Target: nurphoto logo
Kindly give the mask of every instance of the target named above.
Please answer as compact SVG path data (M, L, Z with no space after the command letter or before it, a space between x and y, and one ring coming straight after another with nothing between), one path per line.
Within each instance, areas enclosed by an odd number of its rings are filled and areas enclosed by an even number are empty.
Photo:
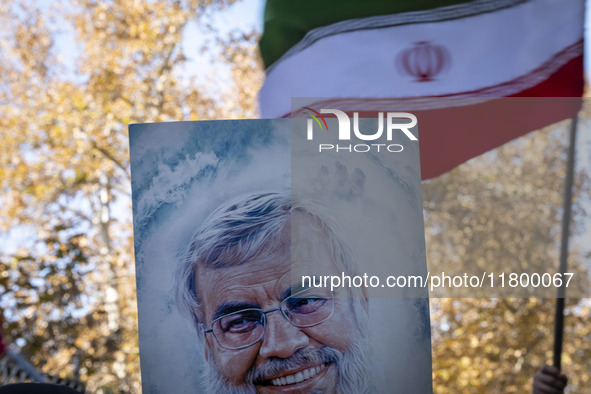
M339 141L351 141L352 137L362 141L375 141L383 139L384 129L386 133L386 141L391 142L393 139L394 132L401 132L411 141L418 141L417 137L409 130L418 124L416 116L410 113L402 112L388 112L384 115L383 111L378 113L377 122L377 131L360 130L359 112L353 112L353 123L345 112L337 109L320 109L320 113L308 107L303 107L306 111L305 113L311 117L307 122L307 140L311 141L314 140L314 128L316 123L321 132L328 131L328 126L326 121L322 114L331 114L337 117L338 125L338 130L336 136ZM319 146L319 152L327 151L331 151L341 152L341 151L362 153L372 151L378 152L385 151L394 153L403 151L404 147L400 144L395 143L377 143L343 144L339 143L335 144L321 143Z

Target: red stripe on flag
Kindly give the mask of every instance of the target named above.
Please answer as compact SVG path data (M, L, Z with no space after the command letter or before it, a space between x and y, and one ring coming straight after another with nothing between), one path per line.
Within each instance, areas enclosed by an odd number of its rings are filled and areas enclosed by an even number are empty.
M579 55L568 62L558 69L552 76L541 83L509 97L582 97L584 88L584 66L583 55Z
M524 99L499 99L481 104L451 109L434 110L415 113L419 121L421 172L422 179L429 179L441 175L468 160L526 134L531 131L536 130L553 123L576 116L581 106L584 82L583 77L583 56L581 55L565 64L550 77L539 84L512 96ZM447 124L458 124L458 127L441 127Z
M419 136L422 179L429 179L443 174L468 160L530 132L556 122L575 116L581 105L582 98L499 98L481 104L443 109L412 112L417 116L419 127Z

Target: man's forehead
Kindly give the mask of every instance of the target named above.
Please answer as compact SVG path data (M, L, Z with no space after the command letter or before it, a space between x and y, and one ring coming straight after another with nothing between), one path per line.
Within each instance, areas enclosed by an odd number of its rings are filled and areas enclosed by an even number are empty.
M247 262L243 264L239 265L220 268L214 268L200 267L196 272L197 285L201 284L198 288L206 284L216 283L224 287L227 283L230 287L235 287L246 290L267 284L274 283L280 284L282 288L299 288L298 285L301 281L301 275L334 275L337 269L332 260L311 258L311 256L301 259L292 259L288 254L287 258L274 261L267 260L263 261Z
M303 213L293 213L290 222L283 230L281 235L273 240L273 244L269 244L255 257L237 264L230 264L217 268L198 266L195 272L198 296L204 304L210 304L213 299L220 303L229 300L251 301L264 296L271 299L279 299L292 288L299 289L302 275L331 275L338 274L330 250L330 242L326 229L317 223L310 215ZM265 294L261 293L261 289L265 289Z
M215 283L217 287L216 291L226 287L244 289L244 291L261 286L268 283L278 283L282 289L286 288L297 287L302 275L334 275L339 273L328 248L328 244L317 239L311 242L304 244L283 253L252 259L241 264L226 266L218 268L198 266L195 273L198 290L210 284Z
M202 310L209 324L220 313L220 309L229 308L236 310L251 308L267 308L268 304L280 300L283 294L290 286L291 271L289 261L273 264L262 262L254 265L246 263L241 265L221 268L211 268L201 267L196 273L197 294L202 306Z

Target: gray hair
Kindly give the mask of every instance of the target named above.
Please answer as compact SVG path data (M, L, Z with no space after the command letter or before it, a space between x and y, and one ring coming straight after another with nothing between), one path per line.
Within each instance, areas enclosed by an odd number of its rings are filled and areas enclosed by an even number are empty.
M337 235L342 233L325 208L317 202L308 200L304 203L288 193L268 192L243 196L221 206L210 214L193 236L184 256L176 276L176 297L179 308L193 323L199 332L203 319L197 294L195 279L196 270L198 266L216 269L233 266L241 265L254 258L259 258L268 254L272 255L276 248L283 229L290 223L291 215L298 212L308 215L315 226L325 231L329 240L328 244L332 259L340 270L354 276L357 272L351 250L345 241ZM365 309L367 305L363 289L352 289L355 294Z

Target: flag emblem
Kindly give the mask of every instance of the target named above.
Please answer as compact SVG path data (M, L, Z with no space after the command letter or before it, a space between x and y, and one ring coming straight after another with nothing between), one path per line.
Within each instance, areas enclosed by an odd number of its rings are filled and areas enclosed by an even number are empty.
M427 82L434 81L438 75L448 69L451 63L451 56L449 51L444 46L427 41L421 41L415 43L413 47L402 50L396 57L396 66L401 73L415 78L415 82Z

